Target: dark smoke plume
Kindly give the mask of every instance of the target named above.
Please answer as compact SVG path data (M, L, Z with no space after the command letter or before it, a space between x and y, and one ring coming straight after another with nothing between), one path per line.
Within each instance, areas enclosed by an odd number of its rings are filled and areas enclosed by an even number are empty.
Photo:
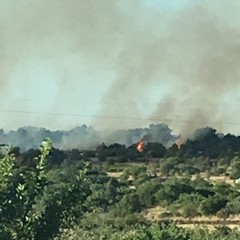
M240 18L235 21L227 14L236 12L236 4L239 10L240 5L230 1L194 1L190 1L184 8L167 16L159 9L147 24L141 27L136 23L137 31L133 31L131 38L127 42L118 60L119 66L118 77L112 87L106 95L106 98L119 98L127 100L119 103L103 106L102 114L108 115L115 112L119 115L141 117L138 107L137 100L132 103L129 99L141 98L142 109L147 108L144 100L148 101L150 88L154 86L159 89L160 102L149 118L168 123L185 138L197 128L209 125L216 127L220 130L230 129L234 124L235 115L232 108L224 100L238 91L240 86L240 66L240 28L235 22L239 22ZM122 124L122 120L108 122L107 125L118 126ZM226 5L229 12L223 12ZM165 89L166 82L170 87Z
M196 128L208 126L217 128L221 131L238 131L238 109L228 103L239 101L240 53L240 2L231 0L162 1L158 1L100 0L31 0L25 1L9 0L2 3L0 9L0 70L1 96L8 99L1 102L1 108L23 111L32 111L37 105L40 112L72 112L92 116L90 124L99 129L115 129L143 127L155 122L166 122L185 138ZM55 128L68 128L79 125L79 118L75 118L50 115L28 115L4 112L0 117L1 125L10 129L25 125L34 125ZM35 104L32 98L36 98Z

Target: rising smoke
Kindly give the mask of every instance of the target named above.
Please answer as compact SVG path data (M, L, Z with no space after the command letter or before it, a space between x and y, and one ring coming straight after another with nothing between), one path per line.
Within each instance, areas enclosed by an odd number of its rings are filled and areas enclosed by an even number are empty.
M41 105L40 110L53 112L70 110L74 112L85 112L98 102L98 106L94 108L92 124L100 129L114 129L146 126L151 122L165 122L184 137L188 136L194 129L208 125L216 127L221 131L235 131L237 119L238 114L227 103L229 99L235 101L239 100L238 92L240 85L239 77L240 53L240 19L238 15L240 8L240 2L231 0L166 1L161 5L159 1L97 0L40 0L29 0L23 1L9 0L2 3L0 9L0 50L1 96L16 97L29 100L33 95L46 102ZM78 118L62 120L61 116L32 116L6 115L0 117L3 126L12 127L26 124L51 127L57 124L59 128L80 125ZM2 102L3 109L12 109L31 110L35 106L32 101ZM75 103L80 103L86 98L92 102L80 107ZM91 75L90 87L86 87L88 75ZM32 69L30 76L24 73Z
M94 149L103 142L109 145L114 143L118 143L126 145L127 147L139 141L139 139L143 139L146 142L156 142L161 143L167 147L171 146L175 142L178 137L173 134L171 129L167 125L163 124L156 125L152 124L146 128L140 128L124 130L116 130L112 132L108 135L104 132L96 131L93 127L84 125L76 127L68 131L52 131L44 128L30 127L23 127L16 130L12 130L7 132L2 129L0 131L0 144L8 144L20 147L21 151L25 151L31 148L38 148L44 139L49 138L53 141L54 147L62 149L71 149L75 148L83 150L90 149Z

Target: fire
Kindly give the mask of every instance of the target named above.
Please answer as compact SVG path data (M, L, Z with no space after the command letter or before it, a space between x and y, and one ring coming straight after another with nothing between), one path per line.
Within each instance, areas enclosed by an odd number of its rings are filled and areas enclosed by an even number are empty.
M137 143L137 147L136 147L138 152L143 152L144 148L144 141L142 140Z

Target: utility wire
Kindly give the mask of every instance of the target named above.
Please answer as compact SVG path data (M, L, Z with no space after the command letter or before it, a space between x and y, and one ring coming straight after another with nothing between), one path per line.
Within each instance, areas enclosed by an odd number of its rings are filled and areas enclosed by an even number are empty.
M12 110L0 109L0 112L24 114L41 115L61 116L72 117L91 118L113 119L131 120L140 121L151 121L156 122L154 121L163 122L168 122L187 123L197 123L214 124L233 125L240 125L240 122L236 122L216 121L193 120L181 119L165 118L146 118L121 116L101 115L95 115L97 114L90 115L75 113L68 113L48 112L44 112L30 111L16 110Z

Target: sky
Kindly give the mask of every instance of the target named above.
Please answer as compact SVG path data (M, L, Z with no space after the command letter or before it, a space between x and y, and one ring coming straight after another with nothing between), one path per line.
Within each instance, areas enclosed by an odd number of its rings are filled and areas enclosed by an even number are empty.
M240 98L240 41L240 2L233 0L167 0L56 0L0 0L0 128L13 129L24 126L34 126L55 129L68 129L83 124L92 125L98 129L108 129L144 127L152 123L167 123L176 132L186 136L196 128L207 126L215 127L220 131L240 134L240 111L238 105Z

